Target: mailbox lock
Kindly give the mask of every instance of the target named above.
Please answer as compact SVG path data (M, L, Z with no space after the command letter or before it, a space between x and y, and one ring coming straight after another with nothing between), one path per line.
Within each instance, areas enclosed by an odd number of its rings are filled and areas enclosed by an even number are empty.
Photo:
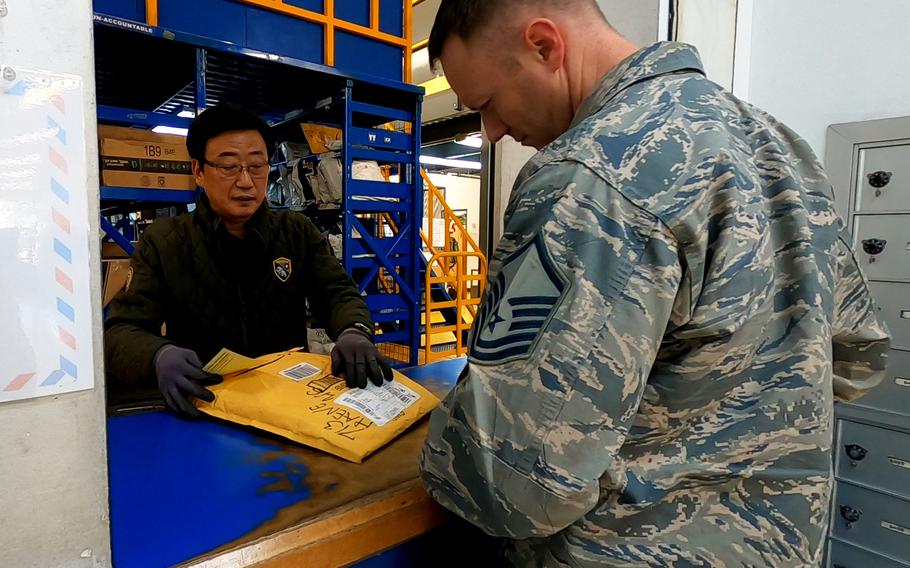
M857 461L861 461L865 458L868 453L866 449L861 446L854 444L844 446L847 454L852 460Z
M874 238L862 240L862 247L864 252L874 257L875 256L880 254L884 251L887 241L882 239ZM870 262L875 262L875 258L870 258Z
M840 512L842 517L847 523L848 528L854 523L860 520L862 512L847 505L842 505L840 508Z
M878 189L884 188L890 183L893 173L884 171L877 171L867 175L871 187Z

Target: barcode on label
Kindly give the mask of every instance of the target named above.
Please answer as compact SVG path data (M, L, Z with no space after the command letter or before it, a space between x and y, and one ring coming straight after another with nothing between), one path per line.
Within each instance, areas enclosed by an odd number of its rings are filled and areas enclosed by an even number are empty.
M403 403L408 405L412 403L416 400L413 396L409 395L403 393L393 392L393 394L397 399Z
M369 412L371 409L366 405L357 400L349 400L349 404L357 410L363 413Z
M315 376L321 373L321 370L309 364L303 363L279 372L281 375L298 382Z
M400 383L386 383L381 387L377 387L371 384L365 389L353 389L344 393L336 399L336 403L356 410L380 427L385 425L396 418L419 399L420 395Z

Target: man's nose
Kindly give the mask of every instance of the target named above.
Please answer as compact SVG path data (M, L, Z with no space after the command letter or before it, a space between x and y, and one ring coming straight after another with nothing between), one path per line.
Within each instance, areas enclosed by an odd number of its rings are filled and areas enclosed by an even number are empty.
M239 187L244 188L248 188L254 186L252 178L247 168L243 168L240 173L236 179L235 184Z

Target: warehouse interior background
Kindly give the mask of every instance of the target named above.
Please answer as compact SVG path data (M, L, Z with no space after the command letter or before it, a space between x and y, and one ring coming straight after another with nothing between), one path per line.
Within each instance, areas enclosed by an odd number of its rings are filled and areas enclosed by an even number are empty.
M910 49L910 3L900 0L600 0L606 15L621 32L640 45L671 38L698 46L711 79L772 114L801 134L823 160L828 154L828 128L832 125L910 115L910 68L905 61ZM111 566L111 552L102 338L103 296L102 246L100 237L86 244L85 270L74 278L86 282L80 302L90 307L82 317L84 331L74 336L88 363L78 371L95 377L94 388L0 404L0 432L13 434L0 443L0 498L3 519L15 519L15 526L4 524L0 534L0 566ZM413 50L410 83L429 89L422 103L421 164L480 252L488 256L502 232L502 218L515 177L534 152L508 139L492 144L484 137L478 115L466 111L427 60L425 48ZM96 91L96 69L102 64L93 41L114 32L92 19L98 8L89 0L0 0L0 45L0 67L33 69L83 80L82 96L72 98L82 106L65 108L77 128L66 136L85 140L84 162L69 165L69 179L88 192L69 201L72 226L86 226L91 235L101 235L99 157L94 148L99 136L95 119L103 93ZM16 267L0 280L0 297L15 298L31 285L40 286L46 275L33 273L9 251L0 247L0 262ZM414 1L412 41L417 46L428 36L440 0ZM8 329L0 335L0 362L23 357L22 330ZM0 210L0 234L14 232L24 225L16 210ZM451 220L443 214L424 217L418 224L428 230L437 218L437 237ZM134 72L162 67L143 61L137 53ZM475 275L482 272L478 260L471 260L466 270ZM458 331L439 341L455 341ZM6 166L0 159L0 183ZM6 322L17 316L1 312ZM40 350L27 355L38 359Z

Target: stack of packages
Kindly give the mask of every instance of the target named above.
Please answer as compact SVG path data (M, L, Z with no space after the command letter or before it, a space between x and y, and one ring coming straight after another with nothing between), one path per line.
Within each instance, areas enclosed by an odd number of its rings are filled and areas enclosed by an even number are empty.
M340 129L316 124L303 124L302 128L312 152L318 156L318 164L314 173L308 174L307 178L313 191L317 205L323 209L340 208L343 200L343 182L344 178L343 163L339 153L343 146L342 133ZM356 160L352 163L352 178L359 180L386 182L378 163L374 161ZM377 197L370 200L383 200Z
M304 143L283 142L279 146L279 154L282 160L278 167L280 176L278 182L270 186L268 199L270 204L277 206L284 206L295 211L302 211L314 203L314 198L311 189L306 181L305 172L307 165L303 159L311 153L308 145Z
M342 148L342 131L336 128L317 124L302 124L301 127L311 150L318 158L318 164L314 170L311 165L306 175L307 180L313 192L316 205L321 209L340 209L342 202L342 195L343 166L338 154Z

